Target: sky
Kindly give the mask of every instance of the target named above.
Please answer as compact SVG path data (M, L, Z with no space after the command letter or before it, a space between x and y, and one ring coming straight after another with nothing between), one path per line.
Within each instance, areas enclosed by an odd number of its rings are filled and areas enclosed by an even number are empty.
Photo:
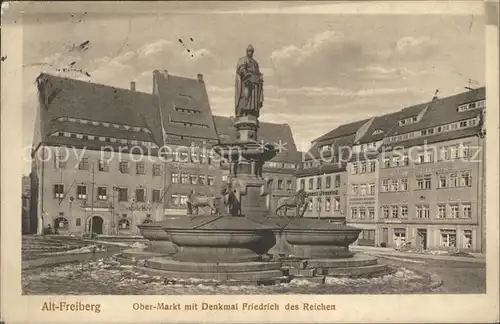
M469 79L475 80L474 87L484 86L484 16L469 13L440 15L406 14L292 14L266 13L265 9L249 15L239 12L221 14L199 14L190 12L191 7L181 13L166 10L139 14L130 11L112 15L94 10L85 11L84 5L76 12L57 10L26 14L23 20L23 145L31 145L35 116L37 108L35 78L40 72L45 72L117 87L128 88L131 81L135 81L138 91L152 93L152 70L167 70L172 74L193 77L202 72L206 84L213 114L229 116L234 114L234 78L237 59L245 55L246 46L252 44L264 76L264 106L261 112L261 121L290 124L298 149L305 150L315 138L342 124L399 110L407 106L430 100L437 88L441 97L465 91ZM57 72L75 61L73 68L90 73L90 78L78 72ZM72 47L88 40L88 50L78 51Z

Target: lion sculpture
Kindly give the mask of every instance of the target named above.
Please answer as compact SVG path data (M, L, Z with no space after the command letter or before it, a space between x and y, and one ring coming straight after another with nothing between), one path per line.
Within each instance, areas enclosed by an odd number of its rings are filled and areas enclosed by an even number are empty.
M303 189L298 190L292 197L283 197L279 199L277 204L278 206L276 209L276 214L280 216L287 216L288 209L295 208L296 212L296 217L302 217L305 209L307 194Z
M195 192L195 190L191 190L191 191L186 202L188 211L188 215L198 215L199 209L199 208L208 207L210 208L210 213L217 213L217 210L215 206L215 197L208 196L204 195L200 195Z

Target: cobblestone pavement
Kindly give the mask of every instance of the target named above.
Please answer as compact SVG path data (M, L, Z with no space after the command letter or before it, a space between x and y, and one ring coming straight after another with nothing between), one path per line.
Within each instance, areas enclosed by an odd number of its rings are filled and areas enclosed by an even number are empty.
M305 280L295 279L290 282L272 286L249 286L207 285L194 280L188 283L171 281L167 285L163 278L150 276L137 271L129 266L123 266L109 258L77 264L69 264L52 267L40 268L23 271L23 294L49 294L100 295L108 294L117 295L183 295L196 294L200 295L213 294L364 294L371 293L384 294L429 292L428 285L430 279L428 275L401 268L394 274L372 279L355 279L327 278L326 284L322 285Z
M445 293L449 294L454 293L460 294L471 293L486 293L486 265L482 263L457 262L453 261L427 260L424 262L420 260L406 260L402 259L398 261L396 257L389 260L383 258L379 258L379 263L389 263L398 266L405 267L409 269L434 273L440 276L443 281L443 285L432 292L437 293Z

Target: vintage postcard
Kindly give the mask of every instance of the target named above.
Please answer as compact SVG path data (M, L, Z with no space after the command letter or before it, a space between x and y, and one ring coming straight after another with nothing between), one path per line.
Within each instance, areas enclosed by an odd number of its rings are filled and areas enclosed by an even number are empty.
M200 323L499 322L499 126L498 1L318 2L112 2L2 2L1 99L1 323L142 323Z

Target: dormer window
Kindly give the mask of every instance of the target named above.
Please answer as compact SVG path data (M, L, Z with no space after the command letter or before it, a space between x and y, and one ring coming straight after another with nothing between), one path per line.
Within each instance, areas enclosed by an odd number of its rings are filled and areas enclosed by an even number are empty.
M108 127L110 126L110 123L107 123L103 122L103 124L102 122L103 126Z
M126 125L122 126L127 130L131 129L130 128L130 126Z
M409 124L416 123L418 121L418 117L417 116L413 116L413 117L406 118L402 120L399 121L399 125L402 126Z
M485 99L477 101L468 103L467 103L460 105L459 105L457 110L458 112L462 112L477 109L484 108L485 106Z
M80 119L79 122L84 125L88 123L88 121L83 119Z
M381 131L383 130L378 129L374 131L372 135L377 135L385 132Z
M134 127L133 130L137 132L140 132L141 130L141 128L139 127Z

